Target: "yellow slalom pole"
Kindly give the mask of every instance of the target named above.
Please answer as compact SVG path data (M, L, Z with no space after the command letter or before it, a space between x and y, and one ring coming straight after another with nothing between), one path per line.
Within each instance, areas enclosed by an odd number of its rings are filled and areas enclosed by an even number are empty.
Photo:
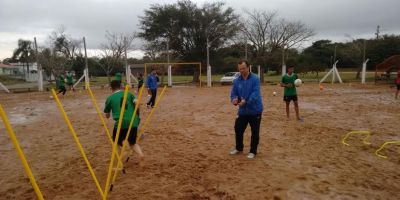
M89 85L87 87L89 93L94 106L102 123L102 124L111 144L112 146L113 144L113 143L110 132L109 131L103 116L100 110L95 97ZM121 162L121 158L118 153L117 156L117 157L119 164L119 165L123 167L122 160Z
M375 155L379 157L384 158L385 158L386 160L387 156L380 154L379 155L379 151L381 151L385 146L389 144L393 144L400 145L400 141L387 141L389 142L385 142L379 149L375 151Z
M115 140L113 144L111 159L109 166L106 184L105 187L104 195L103 196L103 200L106 200L110 186L110 182L115 156L117 153L117 149L118 141L122 124L123 116L124 118L125 107L127 99L128 91L128 86L125 86L125 88L123 100L120 113L119 118Z
M364 145L365 144L369 144L367 145L371 144L368 140L370 136L371 132L370 134L370 131L352 131L348 133L347 133L345 137L342 140L342 144L349 146L350 146L346 141L349 136L353 134L358 134L367 135L363 140Z
M140 131L138 131L138 137L136 139L136 143L138 142L142 135L153 114L156 108L157 108L160 101L165 91L167 86L164 86L164 87L160 95L155 104L154 108L151 109L151 111L147 117L144 123L143 128L140 129Z
M9 122L6 114L1 104L0 105L0 111L1 117L9 135L16 149L20 159L28 176L36 194L39 200L44 200L43 196L36 181L32 172L27 161L23 152L21 148L14 132Z
M133 125L133 124L137 111L140 104L141 99L143 90L144 90L144 84L143 84L138 95L138 100L137 100L133 114L133 115L130 122L129 127L125 140L124 140L122 148L120 153L119 155L121 158L128 142L128 139L130 135L131 129ZM118 170L115 170L111 184L110 189L110 191L112 191L113 185L115 182L117 176ZM119 166L120 165L117 165L117 169Z
M98 180L88 159L81 144L77 135L63 107L54 89L51 90L51 91L54 98L59 108L70 131L83 157L85 162L94 181L98 190L102 197L104 196L103 192L101 188Z

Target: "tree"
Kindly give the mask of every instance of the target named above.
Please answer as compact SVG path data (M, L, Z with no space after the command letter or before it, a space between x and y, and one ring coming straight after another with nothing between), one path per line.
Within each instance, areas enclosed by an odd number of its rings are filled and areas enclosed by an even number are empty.
M48 46L40 47L38 50L39 55L38 56L39 62L45 71L47 75L53 75L56 77L68 70L74 70L76 74L81 74L83 69L82 60L83 56L81 47L82 41L79 39L75 39L66 33L65 27L62 26L52 32L48 37Z
M102 62L100 62L101 66L102 70L103 69L107 76L109 81L111 81L110 75L117 66L122 66L123 64L124 55L128 53L128 51L132 49L133 41L135 39L136 35L133 33L126 34L118 33L111 33L107 31L105 36L108 42L101 44L101 48L102 54L101 52Z
M384 35L377 39L370 39L366 41L367 46L366 51L366 58L369 58L370 60L368 64L369 67L373 67L373 68L378 64L382 62L387 58L393 55L397 55L400 54L400 35Z
M264 65L273 63L277 59L277 55L276 51L279 51L283 61L285 57L284 52L289 49L298 47L302 43L314 35L314 31L306 25L300 21L288 21L284 19L278 19L276 12L259 11L255 10L253 12L245 11L248 18L242 19L244 27L242 31L247 39L254 48L257 63Z
M221 2L211 3L207 3L200 7L188 0L183 1L179 1L175 4L161 5L156 4L151 6L150 9L146 10L144 16L140 17L140 27L142 31L138 36L149 42L158 41L159 44L169 44L169 53L180 59L187 60L202 60L205 62L204 58L206 54L207 38L210 45L210 51L214 51L222 47L228 39L232 38L236 33L238 29L238 17L234 13L233 9L229 7L224 9L225 4ZM160 45L165 48L166 45Z
M12 58L6 58L4 59L3 59L2 63L7 64L11 63L12 62Z
M53 47L55 52L60 54L69 60L74 60L74 58L78 55L82 55L81 48L82 40L78 39L75 39L70 36L66 34L66 30L64 26L60 26L57 30L53 31L49 36L49 38Z
M50 48L43 48L39 50L38 56L39 62L40 63L42 68L45 72L47 75L51 75L53 71L52 67L54 66L52 58L53 57L52 52Z
M28 40L19 39L18 42L18 48L14 50L12 58L12 60L17 61L22 63L26 63L27 71L27 76L29 79L29 62L30 62L34 59L34 55L35 53L32 47L32 42Z
M254 51L256 63L263 65L267 64L268 55L271 51L270 38L270 31L271 25L277 14L274 12L259 11L255 10L252 13L246 10L244 11L247 15L247 18L242 19L243 28L241 30L244 35L246 42L250 42L250 44L254 46Z
M155 60L161 57L162 53L165 48L166 44L162 42L157 40L153 40L155 41L150 41L148 42L144 45L145 55L147 57L154 61Z

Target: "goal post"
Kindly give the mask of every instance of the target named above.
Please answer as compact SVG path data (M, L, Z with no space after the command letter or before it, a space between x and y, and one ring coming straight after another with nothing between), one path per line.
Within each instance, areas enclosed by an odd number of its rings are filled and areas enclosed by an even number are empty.
M178 84L189 84L189 83L197 85L197 82L199 87L202 87L202 67L201 62L178 62L174 63L144 63L144 76L147 77L147 75L153 68L161 71L161 76L167 75L167 85L170 86ZM160 82L164 85L164 80Z

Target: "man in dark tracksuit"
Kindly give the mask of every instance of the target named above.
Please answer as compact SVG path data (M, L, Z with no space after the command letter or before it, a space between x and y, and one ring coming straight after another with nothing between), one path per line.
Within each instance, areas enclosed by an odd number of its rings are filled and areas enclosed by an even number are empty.
M259 135L260 125L263 108L262 99L260 89L260 80L258 76L250 72L249 65L247 61L243 60L238 63L238 68L241 75L236 79L234 80L230 98L233 105L239 106L238 112L238 116L235 122L235 130L236 148L229 153L232 155L240 154L243 150L243 135L246 128L249 123L250 125L252 134L251 137L251 145L250 152L247 157L250 159L253 159L257 153L257 148L259 141Z
M148 90L151 94L151 97L147 103L147 107L151 106L152 108L154 107L157 93L157 89L158 83L156 75L156 70L152 70L151 74L148 75L146 82L146 86Z

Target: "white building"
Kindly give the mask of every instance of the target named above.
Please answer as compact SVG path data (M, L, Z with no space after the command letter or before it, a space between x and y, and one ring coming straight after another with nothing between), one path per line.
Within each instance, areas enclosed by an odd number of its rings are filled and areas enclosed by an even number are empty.
M11 76L13 76L16 78L20 78L25 80L29 82L33 82L38 80L38 72L37 70L38 68L36 63L28 63L29 67L29 73L27 70L27 63L10 63L10 67L11 66L15 69L16 69L15 73Z
M0 63L0 75L8 75L15 76L19 74L20 74L19 67L14 66Z

